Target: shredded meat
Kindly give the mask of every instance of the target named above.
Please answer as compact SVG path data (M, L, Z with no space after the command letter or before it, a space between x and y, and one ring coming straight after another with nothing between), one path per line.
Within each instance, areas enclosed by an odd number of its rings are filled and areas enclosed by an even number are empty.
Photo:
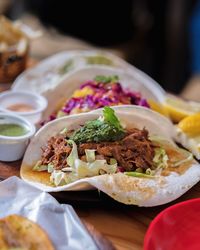
M48 142L46 147L42 148L42 158L41 160L44 165L51 163L53 164L55 169L61 169L65 167L66 167L66 160L71 151L71 148L68 144L67 146L67 142L64 136L65 135L58 135L60 136L51 137L49 141Z
M148 131L145 129L142 130L134 129L127 132L127 135L120 141L112 142L90 143L83 143L78 146L78 153L80 158L84 160L85 158L85 149L95 149L96 151L97 158L102 157L109 162L110 158L115 158L117 161L119 166L124 168L127 171L133 171L137 168L147 169L152 167L153 163L154 151L154 146L148 138ZM61 169L66 166L66 159L71 151L71 147L67 145L65 137L61 135L53 137L49 140L47 146L43 148L42 159L42 164L53 163L56 169Z

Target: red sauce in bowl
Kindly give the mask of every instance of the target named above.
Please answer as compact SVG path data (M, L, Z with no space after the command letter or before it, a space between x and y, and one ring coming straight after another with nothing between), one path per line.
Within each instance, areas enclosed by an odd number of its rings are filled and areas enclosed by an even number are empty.
M8 110L19 112L27 112L34 111L34 109L31 105L22 103L16 103L18 104L13 104L7 107Z

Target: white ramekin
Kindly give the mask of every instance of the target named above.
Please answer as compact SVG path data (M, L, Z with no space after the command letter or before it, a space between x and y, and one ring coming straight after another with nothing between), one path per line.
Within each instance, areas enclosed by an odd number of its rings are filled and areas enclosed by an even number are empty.
M30 138L34 135L35 131L35 126L25 118L12 114L4 113L0 113L0 122L1 124L10 123L18 124L23 126L27 128L27 130L28 130L26 134L21 136L6 136L0 135L0 160L3 161L14 161L20 159L23 155L28 144Z
M26 91L5 91L0 94L0 111L4 112L8 113L7 112L22 116L30 121L31 123L36 124L40 121L42 117L42 113L46 108L48 103L45 97L35 93L31 93ZM7 108L7 107L11 105L17 104L20 103L31 105L34 109L33 111L24 112L12 111Z

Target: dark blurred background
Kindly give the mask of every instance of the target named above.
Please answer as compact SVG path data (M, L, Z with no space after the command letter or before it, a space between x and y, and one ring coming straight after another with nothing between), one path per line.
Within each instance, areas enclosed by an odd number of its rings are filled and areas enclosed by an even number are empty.
M199 46L200 30L200 1L186 0L164 0L160 1L146 0L132 0L120 1L108 0L90 1L86 0L82 1L42 0L0 0L9 3L3 12L10 18L14 20L20 18L25 14L30 13L38 17L44 26L48 29L53 27L63 34L81 39L97 47L118 50L127 61L144 71L157 81L167 90L172 92L179 93L183 88L188 80L195 74L199 74L200 70L200 50Z

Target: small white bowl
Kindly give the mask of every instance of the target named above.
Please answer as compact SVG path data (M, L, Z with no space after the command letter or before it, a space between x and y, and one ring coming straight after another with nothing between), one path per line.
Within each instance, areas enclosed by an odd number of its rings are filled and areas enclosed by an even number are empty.
M24 135L20 136L8 136L0 135L0 160L3 161L14 161L20 159L23 155L28 144L30 138L34 135L35 131L35 126L25 118L16 115L5 113L0 113L0 124L17 124L22 126L26 128L28 132Z
M31 93L26 91L5 91L0 94L0 111L5 112L14 113L14 114L22 116L27 119L34 124L36 124L40 121L42 117L42 113L46 108L48 103L45 97L35 93ZM10 110L8 107L16 104L24 104L33 107L33 110L24 112L14 111Z

